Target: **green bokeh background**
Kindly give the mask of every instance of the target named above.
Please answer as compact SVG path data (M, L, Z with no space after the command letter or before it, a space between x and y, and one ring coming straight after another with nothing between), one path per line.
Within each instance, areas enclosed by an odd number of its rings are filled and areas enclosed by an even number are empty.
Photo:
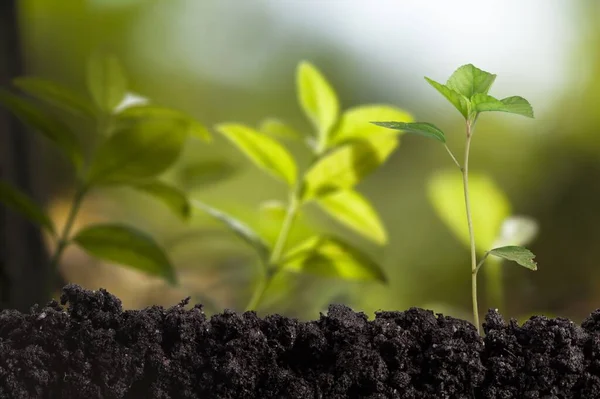
M534 120L499 114L481 116L472 151L471 170L489 174L506 193L515 212L537 218L542 232L530 247L537 255L539 270L535 273L510 265L505 265L506 316L522 318L532 314L559 315L579 321L600 305L600 275L597 248L600 238L600 34L598 1L510 1L486 4L474 1L440 2L399 1L201 0L21 0L21 23L28 74L51 78L83 92L86 57L95 49L106 49L118 55L127 70L132 90L165 105L182 109L210 127L219 122L239 122L255 125L265 117L277 116L303 132L311 128L297 105L294 82L295 67L300 60L310 60L327 76L339 94L343 108L366 103L391 103L412 113L419 120L434 122L448 133L450 147L462 153L463 138L460 115L421 79L426 75L443 82L457 66L470 62L499 76L491 93L497 96L520 95L531 101L537 114ZM359 284L301 276L283 276L272 289L262 310L312 319L331 302L343 302L370 314L378 309L399 310L418 305L470 320L470 276L468 251L435 214L427 198L427 180L438 170L452 166L442 147L416 137L406 137L388 163L358 186L377 208L388 229L390 243L379 249L345 230L317 210L310 209L293 233L295 240L312 229L331 229L365 249L383 264L390 280L389 285ZM176 291L137 273L124 275L116 265L101 265L75 251L68 252L63 272L67 280L97 289L99 285L122 297L127 308L154 304L171 305L187 295L206 304L211 312L227 308L242 309L251 291L257 264L247 248L206 217L199 216L187 227L154 202L127 190L108 190L96 192L84 208L80 223L97 218L122 220L149 230L169 251L184 284ZM194 190L193 196L228 211L273 234L278 227L256 213L262 200L285 199L284 187L256 169L218 136L213 144L190 143L177 168L197 159L227 159L242 170L231 179ZM63 162L49 150L44 155L51 167L40 171L50 193L49 208L57 220L65 216L61 204L70 194L71 178ZM307 155L299 145L292 145L293 153L305 162ZM81 138L90 137L82 125ZM495 306L483 300L483 309ZM166 177L176 179L177 169Z

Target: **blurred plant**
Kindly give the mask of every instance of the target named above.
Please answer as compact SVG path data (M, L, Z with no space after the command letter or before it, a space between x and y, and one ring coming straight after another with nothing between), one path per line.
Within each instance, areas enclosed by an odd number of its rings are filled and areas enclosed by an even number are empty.
M511 205L507 197L490 177L484 174L475 174L471 173L469 177L469 194L472 201L473 230L477 235L476 248L480 256L485 254L488 249L511 245L523 246L533 241L538 231L537 221L529 217L512 215ZM464 196L461 176L453 170L438 172L430 180L428 184L429 199L438 215L460 241L468 247L470 243L468 227L464 222L466 215L464 203ZM485 273L488 303L492 303L499 308L504 308L503 279L501 266L502 258L494 256L488 259Z
M487 258L491 255L513 261L531 270L536 270L537 266L533 259L535 255L525 248L512 245L495 248L487 251L478 263L477 258L469 191L469 181L468 172L470 147L476 122L481 112L507 112L533 118L533 110L528 101L521 97L515 96L499 100L487 94L497 76L481 70L471 64L467 64L457 69L444 85L425 77L425 79L457 109L465 119L466 129L466 142L463 165L459 162L447 145L445 135L442 130L430 123L418 122L414 123L398 122L372 122L376 125L427 137L441 142L462 174L464 196L471 254L472 294L474 324L479 332L479 319L477 299L477 273Z
M44 210L23 192L6 182L0 182L0 200L8 207L45 229L57 243L51 259L51 270L55 273L65 249L72 244L76 244L92 255L101 259L122 264L165 279L172 284L176 284L176 274L164 250L147 234L133 227L118 223L87 226L74 234L72 229L82 203L91 190L104 187L125 186L149 195L164 203L183 220L189 217L191 209L188 199L180 190L157 177L173 165L180 155L185 141L190 136L209 141L210 136L205 127L180 111L152 104L146 99L128 92L127 80L117 57L97 53L90 58L87 73L87 87L92 100L86 98L57 83L35 77L21 77L14 80L14 85L30 97L22 97L4 89L0 90L0 102L25 124L54 143L69 160L75 172L75 191L65 226L59 232ZM49 105L82 118L94 127L97 143L91 156L86 156L76 134L65 121L44 109Z
M312 161L306 171L298 173L298 165L287 149L274 138L299 139L304 137L279 120L269 119L263 122L258 130L241 124L227 123L218 125L216 130L240 150L258 167L287 185L289 195L286 203L272 199L261 206L262 212L281 219L280 228L273 246L246 224L223 212L198 201L192 203L224 223L257 252L261 267L260 280L246 308L258 309L266 291L280 272L304 272L326 277L335 277L349 280L386 281L382 268L363 252L338 237L325 234L312 236L293 248L287 249L288 239L297 217L307 204L314 203L336 220L377 244L384 244L387 240L386 232L376 212L368 200L353 189L363 178L383 164L399 144L398 132L391 133L387 130L371 125L368 121L375 119L395 119L409 122L413 119L406 112L387 105L370 105L351 108L341 114L337 95L324 76L308 62L302 62L297 69L297 92L300 105L316 131L303 141L312 152Z

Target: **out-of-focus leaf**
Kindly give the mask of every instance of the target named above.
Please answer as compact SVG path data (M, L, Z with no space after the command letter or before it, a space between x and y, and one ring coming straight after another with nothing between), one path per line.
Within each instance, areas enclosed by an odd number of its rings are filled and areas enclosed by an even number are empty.
M518 216L511 216L503 221L500 231L496 240L492 247L500 247L512 245L522 246L528 244L534 240L537 235L539 228L537 223L532 217Z
M260 125L259 129L262 133L278 138L296 140L303 138L299 133L278 119L270 118L263 121Z
M270 200L264 202L260 204L260 209L261 215L263 215L270 219L274 220L283 221L287 212L287 206L282 201L276 200Z
M430 123L420 122L413 123L393 122L372 122L372 124L386 128L401 131L408 133L414 134L433 139L444 143L446 142L445 135L441 130L434 125Z
M40 100L76 115L83 116L91 119L95 119L95 113L93 107L87 100L70 89L52 81L47 80L35 77L20 77L13 80L14 85L26 93Z
M134 185L133 188L139 191L147 194L162 202L174 212L179 217L184 220L189 219L191 212L191 206L188 198L182 191L175 187L159 180L150 181Z
M299 272L315 274L320 276L340 278L347 280L359 280L387 282L384 272L378 264L369 257L338 238L316 236L310 238L286 253L281 263L281 269L291 272Z
M383 134L390 134L389 130L383 129L372 124L371 121L389 121L412 122L413 118L408 112L392 106L379 104L354 107L349 109L342 115L338 128L332 134L329 143L331 145L336 145L351 140L369 138L376 135Z
M335 219L358 233L368 239L382 245L386 243L387 239L387 235L384 227L377 213L367 199L357 192L349 189L335 192L335 193L317 199L317 203L321 208Z
M0 203L4 204L6 207L18 213L33 222L45 228L50 232L54 234L55 230L54 224L41 207L37 204L28 196L12 185L4 181L0 181Z
M94 53L90 58L88 62L87 77L87 83L88 89L96 105L102 110L108 113L112 113L116 107L120 104L127 91L127 80L120 63L116 56L98 53Z
M91 164L88 179L88 183L101 185L114 184L125 184L138 183L143 179L154 177L168 169L177 159L181 151L187 135L181 124L171 120L152 119L141 121L129 127L122 128L109 138L99 147Z
M400 142L397 137L392 135L381 135L370 139L347 143L333 150L319 161L306 173L304 178L303 199L307 200L316 197L321 197L339 190L348 189L356 185L360 180L383 164Z
M209 160L201 161L182 167L179 173L179 180L183 186L189 189L191 188L207 186L214 183L226 180L238 172L238 167L225 160L215 159Z
M532 252L527 249L523 247L517 246L506 246L504 247L496 248L488 252L490 255L497 256L503 258L507 260L513 261L526 268L534 271L537 270L537 263L532 260L536 257Z
M489 95L483 94L477 94L473 96L472 103L477 112L484 112L488 111L497 112L503 112L515 114L532 118L534 117L533 109L529 102L524 98L517 96L510 97L500 100L497 99Z
M130 92L127 92L124 97L118 105L114 108L113 113L117 114L122 112L127 109L133 107L140 107L148 105L151 101L147 98Z
M300 104L305 114L311 121L317 130L317 148L325 149L330 133L337 121L339 112L339 104L337 96L331 85L315 66L308 62L304 61L299 64L297 71L297 91Z
M478 252L483 253L492 247L502 223L511 213L511 206L505 195L498 187L491 178L482 174L470 173L469 182L471 209L476 244ZM431 178L428 184L428 197L438 216L465 246L469 246L469 237L465 206L463 185L461 173L453 169L438 173Z
M42 134L54 143L69 159L77 169L81 168L83 161L82 149L75 135L66 124L39 109L37 105L27 100L14 95L8 91L0 89L0 102L24 123L34 130Z
M103 260L118 263L144 272L153 275L160 276L172 284L176 284L176 275L172 265L164 252L151 236L133 227L117 224L101 224L87 227L77 233L72 240L90 254Z
M451 89L445 85L439 83L429 78L425 77L425 80L441 94L465 117L463 118L468 118L470 110L470 104L469 99L465 97L459 93Z
M270 250L269 246L262 237L261 237L253 230L249 226L230 215L207 205L197 200L192 200L191 202L193 207L205 212L214 218L222 222L239 237L253 248L264 262L268 261L270 254Z
M117 126L122 128L129 127L144 121L155 120L177 124L179 129L193 137L206 141L211 141L211 135L206 127L184 112L162 106L147 104L142 104L138 105L131 105L124 108L118 113L116 122Z
M471 64L467 64L460 67L451 75L446 84L446 86L455 91L470 99L474 94L487 94L492 85L496 79L496 75L482 70Z
M296 180L297 168L294 160L287 150L279 143L273 139L243 125L230 123L230 124L219 124L216 129L249 158L255 165L276 177L281 179L291 186L295 184Z

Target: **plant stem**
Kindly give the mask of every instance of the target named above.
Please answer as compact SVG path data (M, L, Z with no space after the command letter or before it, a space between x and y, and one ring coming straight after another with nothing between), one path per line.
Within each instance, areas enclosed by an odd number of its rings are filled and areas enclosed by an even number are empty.
M87 192L87 187L83 186L79 186L76 191L74 197L66 222L59 237L55 251L50 261L50 269L52 274L57 272L61 256L66 248L70 243L70 236L73 225L81 206L84 197Z
M467 218L470 240L471 263L472 281L472 299L474 323L479 334L479 317L478 310L477 287L477 268L476 249L471 212L468 183L468 175L469 155L472 136L472 122L467 120L466 129L466 140L464 166L462 170L464 193Z
M251 310L256 310L261 302L264 295L275 276L279 270L278 264L285 248L293 223L299 209L300 201L295 191L290 197L290 198L283 224L268 262L264 267L264 272L258 287L255 291L250 301L246 307L246 311Z

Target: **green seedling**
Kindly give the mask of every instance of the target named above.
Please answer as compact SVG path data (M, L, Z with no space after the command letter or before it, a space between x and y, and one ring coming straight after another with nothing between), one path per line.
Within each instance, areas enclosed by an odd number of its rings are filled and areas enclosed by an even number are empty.
M170 283L176 283L176 275L171 263L164 251L150 235L133 227L118 223L91 225L74 232L74 224L84 200L92 190L107 187L124 186L153 197L167 206L182 219L189 219L191 205L183 192L159 178L178 158L188 137L196 137L207 141L210 137L207 129L183 112L150 103L147 99L129 93L127 80L120 64L114 56L96 54L90 59L87 74L88 97L82 96L58 83L34 77L21 77L14 80L14 86L27 96L23 96L8 90L0 89L0 103L30 128L52 142L66 157L75 172L75 190L65 225L59 231L45 210L24 193L4 180L0 182L0 202L35 223L51 235L56 244L51 260L51 270L55 273L65 250L70 244L76 244L90 254L101 259L125 265L165 279ZM48 108L62 111L77 117L89 127L94 136L87 139L95 144L91 154L85 154L78 136L71 128L65 119L54 112L48 112Z
M506 112L533 118L533 110L528 101L521 97L515 96L498 100L488 93L497 76L468 64L457 69L444 85L426 77L427 82L448 100L461 114L465 120L466 142L462 165L446 143L446 137L443 131L431 123L419 122L390 121L372 122L376 125L427 137L442 143L455 164L462 174L463 188L471 256L472 292L473 316L475 325L478 331L480 327L477 298L477 273L488 257L493 256L513 261L531 270L537 270L537 265L533 260L535 256L527 249L521 246L509 245L491 249L486 252L478 262L476 248L469 191L469 154L475 126L479 116L483 112Z
M192 201L196 206L221 221L256 251L261 267L260 279L245 309L252 310L259 308L265 294L275 277L282 272L302 272L348 280L385 281L385 275L381 267L362 251L340 238L325 234L312 235L294 247L288 248L290 234L299 215L308 204L314 204L334 219L375 243L383 245L387 240L387 234L373 206L355 187L362 179L382 165L399 144L399 134L368 123L374 119L391 119L410 122L412 117L402 110L386 105L370 105L351 108L341 113L336 93L323 75L308 62L302 62L297 69L297 92L300 105L314 128L314 134L304 136L277 119L266 119L258 129L235 123L225 123L217 126L216 130L233 144L256 166L285 185L288 191L287 201L270 200L261 205L261 211L281 217L281 227L275 240L271 244L261 237L246 224L223 212L198 201ZM307 168L300 172L297 162L286 148L277 139L302 139L311 154L312 160Z

